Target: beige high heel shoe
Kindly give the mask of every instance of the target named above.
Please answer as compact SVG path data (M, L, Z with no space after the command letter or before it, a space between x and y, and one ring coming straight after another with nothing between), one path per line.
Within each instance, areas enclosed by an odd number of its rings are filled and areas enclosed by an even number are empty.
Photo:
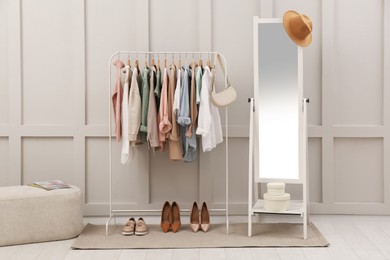
M198 206L196 202L194 202L191 210L190 217L190 226L193 232L197 232L200 228L200 214Z
M203 202L201 212L201 223L200 228L201 226L202 231L207 232L209 230L210 224L210 217L209 212L207 206L205 202Z

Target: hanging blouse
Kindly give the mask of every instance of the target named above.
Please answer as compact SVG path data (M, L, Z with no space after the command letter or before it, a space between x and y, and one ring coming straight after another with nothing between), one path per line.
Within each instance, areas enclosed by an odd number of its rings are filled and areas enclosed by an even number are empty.
M138 72L138 68L134 68L131 83L129 98L129 106L128 110L129 110L128 116L129 120L128 119L129 129L129 141L131 141L133 146L137 140L137 137L139 130L141 122L141 99L138 82L139 82Z
M129 87L131 80L131 70L129 65L126 65L125 68L126 76L123 91L122 109L121 107L122 115L122 144L121 159L121 163L124 164L128 161L129 155L129 147L128 126L128 109L129 91Z
M189 69L189 74L191 81L190 103L190 110L191 122L187 129L186 134L187 148L186 153L184 157L184 161L187 162L191 162L195 160L196 158L196 147L197 147L195 131L197 115L196 94L195 73L195 64L192 64L192 67L190 71Z
M157 117L157 113L156 98L153 90L156 84L156 70L157 70L155 66L151 66L150 79L150 87L148 105L147 126L147 141L150 147L152 148L156 148L160 146L159 141L159 134Z
M169 158L172 160L181 160L182 158L182 150L179 138L180 138L179 130L179 126L177 123L176 119L176 115L173 108L174 98L176 83L176 66L172 65L170 69L170 76L168 94L168 113L169 121L172 122L172 127L171 132L169 136Z
M223 142L222 130L220 116L218 108L213 105L209 100L210 90L211 88L215 93L215 87L213 87L215 75L215 68L212 72L207 65L204 69L202 80L201 99L200 103L199 112L198 126L195 134L202 135L202 148L203 152L210 151L215 148L218 144Z
M185 134L186 134L187 129L191 122L190 114L189 99L189 66L185 64L182 68L183 74L181 85L180 100L180 109L178 115L177 121L180 126L180 135L182 147L182 155L183 157L187 154L188 144L187 139Z
M140 128L141 136L141 141L142 143L146 143L147 139L147 119L148 115L149 97L149 70L146 66L143 70L142 75L142 90L141 95L142 99L141 104L141 124Z
M195 71L195 64L192 64L192 67L189 73L191 80L190 104L190 108L191 124L190 123L188 130L187 128L186 136L191 137L193 132L193 129L195 129L195 127L198 111L197 112L196 99L196 86L195 82L196 82L195 76L196 78Z
M168 86L169 82L167 70L168 69L164 68L163 81L161 92L160 100L159 115L159 136L160 146L163 151L164 145L165 141L166 143L166 138L172 128L172 125L168 117Z
M196 104L200 104L201 98L200 99L202 84L202 78L203 68L200 66L199 65L196 69Z
M162 85L161 82L161 71L159 67L157 70L156 68L156 83L154 91L156 98L156 104L159 109L160 104L160 100L161 86Z
M175 91L174 96L173 111L175 114L176 118L177 118L179 113L180 107L180 98L181 80L181 70L179 67L177 70L177 79Z
M117 78L116 80L114 92L112 96L113 109L114 113L114 117L116 125L115 131L116 135L116 141L119 141L121 137L121 106L122 100L123 90L121 82L121 70L125 65L119 60L118 60L114 62L115 67L116 65L117 73Z

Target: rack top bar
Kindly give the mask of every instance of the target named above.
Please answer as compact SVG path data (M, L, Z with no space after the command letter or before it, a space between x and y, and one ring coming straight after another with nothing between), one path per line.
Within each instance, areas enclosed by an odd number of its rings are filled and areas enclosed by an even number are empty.
M112 55L121 54L212 54L217 53L219 52L211 51L204 51L200 52L194 51L181 52L171 51L134 51L118 51Z
M226 67L226 60L224 56L220 53L215 51L201 51L193 52L195 51L190 52L190 51L185 52L165 51L122 51L118 51L114 53L113 53L110 58L110 63L112 59L113 58L121 54L126 54L131 55L129 54L134 54L138 55L139 54L143 54L148 55L148 54L167 55L173 55L178 54L180 55L185 54L183 55L190 54L219 54L223 59Z

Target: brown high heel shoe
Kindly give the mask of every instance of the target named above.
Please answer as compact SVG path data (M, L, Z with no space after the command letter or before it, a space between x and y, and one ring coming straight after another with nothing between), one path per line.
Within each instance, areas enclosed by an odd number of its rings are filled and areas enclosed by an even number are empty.
M167 200L164 204L162 211L161 218L161 223L160 225L164 233L168 232L171 226L172 219L171 210L171 206L169 202Z
M193 232L197 232L199 230L200 226L200 214L198 206L196 202L194 202L191 210L190 217L190 226Z
M203 202L201 212L201 224L200 224L202 231L207 232L210 226L210 217L209 212L207 206L205 202Z
M172 218L171 227L173 232L175 233L179 230L181 225L180 214L180 210L179 205L175 202L173 202L172 205L171 210L172 208L172 214L171 212Z

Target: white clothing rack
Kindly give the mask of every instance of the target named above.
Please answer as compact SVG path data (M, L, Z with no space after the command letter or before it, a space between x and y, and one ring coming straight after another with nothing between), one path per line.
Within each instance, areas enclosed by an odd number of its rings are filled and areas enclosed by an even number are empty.
M174 52L170 51L162 52L140 51L118 51L111 55L108 63L109 77L108 91L109 95L108 109L109 115L109 183L109 202L110 214L109 218L106 222L106 236L108 236L109 226L110 221L114 218L114 224L116 224L116 215L125 213L134 212L161 212L161 210L139 209L124 209L118 210L112 208L112 146L111 111L111 100L112 80L111 69L113 58L118 57L118 58L122 55L137 55L137 59L139 54L145 55L145 59L149 59L149 55L164 55L165 57L168 55L188 55L213 55L218 54L222 59L224 63L225 67L225 89L227 85L227 65L225 57L221 54L217 52ZM225 212L226 216L226 233L229 234L229 219L228 186L229 182L228 175L229 170L228 167L228 109L226 106L225 111L226 111L225 118L225 143L226 147L225 160L225 173L226 179L225 186L226 184L225 194L226 198L225 203L225 209L209 209L209 211L214 212ZM190 209L181 209L180 212L190 212Z

